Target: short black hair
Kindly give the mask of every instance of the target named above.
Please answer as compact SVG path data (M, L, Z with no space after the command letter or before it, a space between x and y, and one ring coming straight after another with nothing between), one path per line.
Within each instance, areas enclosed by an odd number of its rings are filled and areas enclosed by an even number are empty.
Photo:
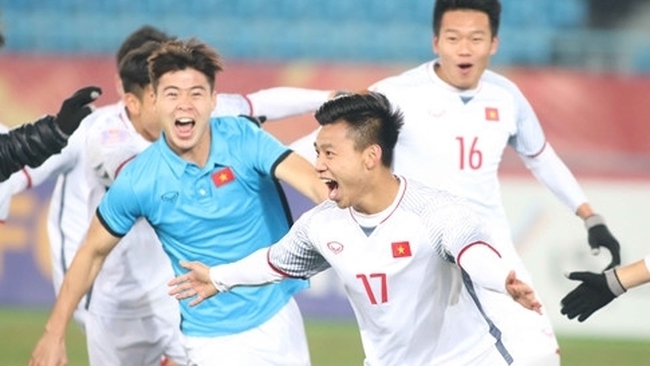
M195 38L192 38L186 41L180 40L171 40L164 43L149 57L148 64L149 76L153 85L154 89L157 89L160 78L165 74L169 72L179 71L189 69L193 69L205 75L208 80L211 90L214 90L216 74L223 70L221 58L217 51L213 48Z
M436 0L433 11L433 18L432 23L434 35L439 36L442 18L447 11L460 10L473 10L485 13L488 16L492 35L492 37L497 37L500 23L501 8L502 8L500 0ZM531 1L529 0L517 0L520 1Z
M359 151L373 144L379 145L382 150L382 165L390 167L392 163L394 150L400 130L403 124L403 114L398 108L394 108L389 101L383 94L376 92L348 94L336 97L324 103L315 113L315 117L320 125L327 125L343 121L350 125L349 136L355 141L355 148Z
M144 25L129 35L122 43L116 54L116 60L118 67L122 59L131 51L140 47L148 41L165 42L174 38L161 30L150 25Z
M148 41L141 46L127 53L122 59L118 67L119 75L125 93L131 93L141 98L144 90L151 82L148 72L148 59L162 44L156 41Z

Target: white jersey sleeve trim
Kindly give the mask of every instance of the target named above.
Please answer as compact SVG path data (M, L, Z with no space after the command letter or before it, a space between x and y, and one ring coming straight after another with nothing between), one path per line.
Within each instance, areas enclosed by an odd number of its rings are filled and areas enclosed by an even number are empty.
M551 192L573 212L575 213L580 205L587 202L587 198L578 183L575 177L564 163L558 156L550 144L547 143L546 147L537 155L530 157L520 156L526 166L538 180L544 184Z
M497 250L488 244L483 242L475 242L464 247L459 254L457 258L458 265L469 274L470 278L478 285L487 289L504 293L506 292L505 284L508 274L512 269L501 257Z
M291 87L277 87L273 88L265 89L246 95L252 106L252 112L256 116L264 116L269 120L273 120L285 118L313 112L321 106L329 97L330 91L316 90Z
M648 255L644 258L644 260L646 268L648 271L649 273L650 271L650 254Z
M210 268L210 279L217 289L221 292L229 291L233 287L241 285L260 285L279 281L285 278L282 274L276 271L268 262L268 254L269 248L262 248L253 253L241 260L228 264L215 266Z

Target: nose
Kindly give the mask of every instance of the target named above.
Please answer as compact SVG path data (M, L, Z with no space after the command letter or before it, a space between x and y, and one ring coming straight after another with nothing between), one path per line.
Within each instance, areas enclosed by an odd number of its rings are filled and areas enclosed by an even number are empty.
M323 155L318 155L316 159L315 165L314 165L316 170L318 173L322 173L326 171L327 169L323 161L324 160L321 156Z
M177 101L177 108L184 109L188 109L193 107L191 95L187 93L181 93L178 98Z
M458 49L458 53L461 55L470 55L471 53L471 40L464 38L460 41L460 43Z

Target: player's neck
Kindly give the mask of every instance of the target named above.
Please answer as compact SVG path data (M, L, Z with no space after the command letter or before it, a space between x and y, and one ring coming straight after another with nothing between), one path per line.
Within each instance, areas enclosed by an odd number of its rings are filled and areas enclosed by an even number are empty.
M399 191L400 183L399 179L387 169L380 174L379 173L370 186L370 189L362 205L355 207L356 211L363 214L370 215L376 214L382 212L392 205L396 198Z

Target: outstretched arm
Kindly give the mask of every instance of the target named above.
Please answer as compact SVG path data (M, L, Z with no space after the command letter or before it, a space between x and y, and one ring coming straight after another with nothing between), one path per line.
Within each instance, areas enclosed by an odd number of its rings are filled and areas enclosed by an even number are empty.
M182 267L188 270L186 274L178 276L168 283L171 288L169 294L180 300L195 297L188 305L195 306L220 292L224 292L237 285L260 285L279 281L286 277L271 268L267 260L267 254L270 248L263 248L243 259L233 263L210 267L200 262L180 262Z
M65 336L67 325L78 303L82 297L89 289L103 264L106 257L118 242L119 238L110 234L95 215L92 221L84 243L78 250L70 267L66 273L61 289L49 318L46 324L44 333L33 351L29 366L37 366L61 365L66 363Z
M313 112L317 109L332 96L334 92L329 90L320 90L292 87L275 87L257 91L246 96L251 104L251 114L255 116L263 116L270 121L299 115Z
M6 180L10 175L26 166L35 167L40 165L50 156L59 152L66 146L68 138L81 122L92 110L88 104L95 100L100 94L102 90L97 87L87 87L77 91L74 95L64 101L56 117L52 116L47 116L33 123L28 123L10 131L6 134L0 134L0 181Z
M588 243L594 255L598 255L600 247L606 247L613 258L606 269L620 265L620 246L618 242L608 229L603 218L593 211L577 181L574 176L554 151L551 145L547 143L542 151L534 156L521 158L534 175L540 181L552 191L555 196L574 212L583 220L588 231Z
M616 269L609 269L602 273L584 272L572 272L567 275L568 279L581 281L580 285L566 295L561 301L561 313L565 315L570 319L577 318L578 321L582 322L588 318L595 312L608 304L631 288L650 282L650 255L644 259Z
M493 247L486 243L481 242L477 242L466 247L457 258L458 265L469 275L473 282L482 287L495 291L508 293L514 300L524 307L541 314L541 303L537 298L533 290L529 285L518 279L514 271Z

